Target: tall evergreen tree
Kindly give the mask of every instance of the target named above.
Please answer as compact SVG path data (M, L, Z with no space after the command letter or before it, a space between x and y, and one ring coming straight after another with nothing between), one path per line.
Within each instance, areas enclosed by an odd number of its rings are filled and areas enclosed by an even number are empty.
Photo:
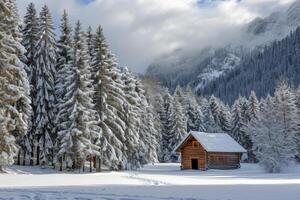
M286 83L282 83L277 87L274 98L268 97L266 101L263 103L257 118L250 123L248 131L252 133L253 148L254 152L258 159L260 164L263 165L268 172L280 172L293 159L297 153L297 148L295 140L295 136L297 131L297 126L296 122L297 120L294 97Z
M146 164L150 162L153 163L158 161L158 152L159 142L158 144L159 136L159 127L156 126L156 121L154 112L154 108L152 106L149 102L149 100L143 97L142 96L142 101L141 105L142 113L140 118L141 122L139 133L142 143L140 143L139 148L139 159L141 164Z
M34 87L36 83L36 71L34 59L34 56L36 52L36 45L38 41L38 20L36 11L34 3L30 3L27 8L27 12L24 18L24 25L22 30L23 38L21 43L25 47L26 51L25 55L26 59L25 63L26 63L25 67L31 88L30 95L33 100L35 96L35 87ZM30 164L31 165L33 165L34 151L34 129L35 131L33 119L34 112L32 116L31 114L31 118L29 121L28 129L28 133L26 137L24 139L22 146L23 150L29 153L30 152L31 153ZM31 105L33 109L35 111L33 101Z
M93 34L91 26L89 26L86 33L87 40L88 54L90 58L90 62L92 61L93 53L93 47L94 33Z
M35 70L34 65L35 67L34 61L34 57L36 50L36 45L38 41L38 31L39 31L37 14L34 3L30 3L27 8L27 12L24 18L24 26L22 30L23 37L22 44L25 47L26 51L25 55L26 57L26 68L25 68L31 85L34 85L32 78L35 77Z
M80 22L77 22L74 37L74 54L71 62L72 66L72 74L67 77L68 89L63 107L66 109L69 114L69 118L65 122L65 128L58 133L60 141L59 151L58 153L65 156L68 161L72 160L75 168L80 169L88 156L99 154L98 146L93 143L94 138L100 137L100 131L95 120L96 111L93 108L94 106L92 98L94 92L92 87L91 75L89 69L89 58L87 50L86 40L84 34L81 30L81 26Z
M72 40L71 35L72 29L69 23L68 15L65 10L62 16L60 28L61 34L57 46L58 49L57 52L56 79L55 80L56 111L55 124L55 131L57 135L55 147L56 151L60 148L60 144L62 137L61 131L67 130L67 121L68 123L70 113L67 106L65 105L67 101L69 101L67 94L71 86L71 81L66 79L74 76L74 66L72 65L72 61L74 58L74 54ZM65 159L69 161L67 164L69 168L73 160L69 157L65 156ZM62 163L62 154L58 153L56 156L56 158L60 159L60 166Z
M126 123L121 119L119 114L124 112L124 102L126 102L124 91L122 89L121 75L120 71L117 67L114 56L112 54L109 50L102 32L102 28L98 27L94 38L93 49L92 74L94 74L93 78L96 92L94 100L96 104L96 109L100 116L100 127L102 128L103 134L101 138L101 155L102 161L99 161L114 169L119 169L124 167L126 163L124 163L124 156L123 151L125 151L124 147Z
M124 144L126 147L126 152L125 156L126 156L130 168L134 168L139 167L138 158L139 137L140 119L142 111L141 106L140 108L141 102L141 98L138 92L136 82L136 78L129 72L126 67L122 75L122 79L124 83L124 88L123 88L125 96L126 102L124 102L125 111L124 115L121 116L126 125L125 131L125 135L126 139Z
M42 165L46 164L53 156L52 152L54 136L53 133L55 101L55 78L56 70L55 70L57 55L57 50L54 31L52 19L50 12L47 6L44 6L40 14L39 23L39 31L38 35L39 39L36 46L36 52L34 56L35 63L36 67L36 81L34 90L36 94L34 98L34 108L35 110L34 123L36 138L38 143L37 152L37 164L40 164L40 157L42 160Z
M18 139L27 133L27 125L31 110L29 93L30 89L23 63L21 62L20 58L24 56L25 50L20 41L20 33L18 32L19 24L19 20L14 10L15 2L13 1L8 1L0 0L0 56L0 89L1 93L0 98L0 127L1 131L0 142L0 170L14 162L14 157L17 151L16 139Z
M251 91L251 93L249 97L248 104L248 115L250 119L251 120L256 118L257 116L258 111L259 113L259 102L257 98L256 93L253 91Z

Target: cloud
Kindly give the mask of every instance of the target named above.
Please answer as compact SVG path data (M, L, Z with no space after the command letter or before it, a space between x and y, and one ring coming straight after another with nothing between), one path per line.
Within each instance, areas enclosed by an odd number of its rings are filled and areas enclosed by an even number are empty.
M64 8L68 11L73 23L79 18L86 27L90 25L95 29L97 25L101 24L112 50L118 58L121 65L125 65L137 72L143 72L150 63L158 57L162 55L173 51L177 49L199 49L208 45L220 45L233 38L239 27L258 16L264 16L269 14L273 11L280 10L294 0L241 0L213 1L209 4L201 4L196 0L95 0L87 4L83 4L77 0L17 0L20 12L24 15L28 2L34 2L39 10L43 4L48 4L53 14L56 26L58 25L60 16Z

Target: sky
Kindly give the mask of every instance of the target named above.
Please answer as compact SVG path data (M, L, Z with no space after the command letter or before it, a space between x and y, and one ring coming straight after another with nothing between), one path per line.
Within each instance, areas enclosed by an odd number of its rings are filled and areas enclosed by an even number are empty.
M66 9L73 24L78 20L82 22L86 29L90 24L95 29L99 24L103 27L104 33L112 51L118 59L120 65L125 66L138 73L143 73L150 64L157 59L174 51L180 49L188 50L199 49L209 46L216 46L224 44L233 39L238 32L241 26L248 23L256 17L263 17L269 15L272 11L282 10L295 0L16 0L21 16L25 15L27 5L31 2L35 3L38 12L45 3L49 6L53 16L54 24L58 27L61 14L64 9Z

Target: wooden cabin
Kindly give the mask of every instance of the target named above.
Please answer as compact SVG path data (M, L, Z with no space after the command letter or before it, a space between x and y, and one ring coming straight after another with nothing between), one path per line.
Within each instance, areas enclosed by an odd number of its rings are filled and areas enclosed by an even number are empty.
M179 144L174 151L181 154L181 169L193 169L197 170L218 169L234 169L240 167L240 162L242 154L248 152L231 137L227 134L223 133L212 133L194 132L190 132Z

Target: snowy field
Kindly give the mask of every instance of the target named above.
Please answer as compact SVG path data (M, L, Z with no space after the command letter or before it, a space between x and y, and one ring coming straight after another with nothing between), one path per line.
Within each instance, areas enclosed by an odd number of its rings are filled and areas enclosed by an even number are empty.
M179 164L157 164L153 166L151 164L136 172L109 172L80 174L72 173L61 173L51 169L41 169L37 167L33 168L20 166L14 166L9 169L7 174L0 174L0 200L89 200L176 200L183 199L190 200L194 199L205 200L300 200L300 166L295 166L291 168L287 172L280 174L266 174L256 164L243 164L241 169L235 170L210 170L205 172L197 171L179 171Z

